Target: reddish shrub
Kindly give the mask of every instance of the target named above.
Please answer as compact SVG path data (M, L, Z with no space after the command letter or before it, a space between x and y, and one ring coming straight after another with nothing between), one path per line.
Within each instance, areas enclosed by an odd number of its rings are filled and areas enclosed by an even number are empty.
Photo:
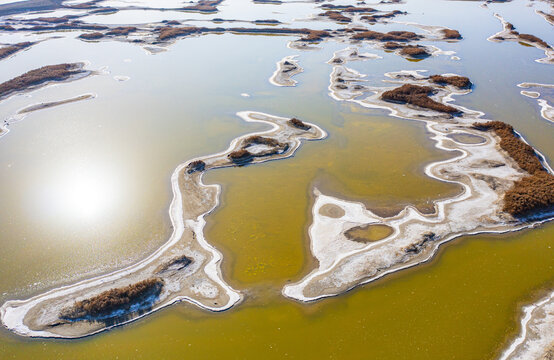
M452 85L461 89L464 88L468 88L472 86L472 84L469 78L460 76L447 76L437 75L434 75L430 76L430 81L437 84L443 85L447 84Z
M433 93L433 88L425 86L421 86L409 84L405 84L398 88L384 92L381 96L381 99L391 102L406 103L437 111L452 114L458 113L461 111L453 107L434 101L428 96Z

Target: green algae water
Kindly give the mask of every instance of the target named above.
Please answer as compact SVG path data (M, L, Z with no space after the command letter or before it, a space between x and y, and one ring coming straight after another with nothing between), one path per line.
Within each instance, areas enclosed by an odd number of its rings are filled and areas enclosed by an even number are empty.
M295 116L323 127L330 134L326 140L305 143L293 158L251 166L216 170L205 175L205 182L222 184L221 206L207 217L206 239L223 253L222 271L226 282L245 294L245 301L224 313L210 313L185 303L177 304L131 324L81 340L67 341L22 338L2 329L0 333L0 358L26 359L142 359L220 358L247 359L320 358L343 359L494 359L518 332L522 305L533 302L554 287L554 224L505 235L463 237L443 246L432 262L399 272L339 296L304 305L283 297L279 292L286 283L299 280L314 267L307 239L313 187L338 197L362 202L380 214L393 214L409 204L430 212L432 201L457 194L460 188L427 177L422 170L427 164L457 155L436 149L422 123L393 118L384 113L334 101L327 95L331 68L326 62L346 44L326 43L316 52L301 52L287 48L288 37L211 35L179 41L155 56L131 44L116 42L84 43L71 37L46 41L17 56L0 62L2 81L44 64L88 60L92 69L108 68L99 74L73 83L55 85L1 102L0 107L6 116L31 103L57 100L85 93L96 93L95 99L37 112L10 126L10 132L0 139L0 281L0 300L24 298L59 285L133 264L164 244L171 231L167 211L171 197L169 178L175 167L187 159L224 150L234 137L265 127L243 123L234 113L247 109L288 117ZM490 43L485 39L500 30L500 23L490 14L496 10L521 29L552 42L551 27L522 1L489 5L487 11L474 2L410 1L399 7L409 13L402 20L458 28L465 40L454 44L440 44L442 49L455 51L462 60L453 62L446 56L433 57L417 63L366 46L362 49L384 58L347 64L366 75L372 85L379 85L386 71L423 69L433 73L451 72L469 76L476 86L471 94L456 98L457 103L486 113L487 118L509 122L549 159L554 158L553 125L541 118L536 103L521 96L516 85L521 82L553 82L554 72L548 65L533 62L542 52L513 43ZM214 17L273 17L311 27L304 15L311 13L305 4L262 5L250 14L238 11L251 3L228 1ZM300 82L296 88L275 88L267 81L279 59L295 53L306 71L294 78ZM172 13L178 19L207 16ZM123 11L112 20L114 24L126 21ZM404 29L405 25L388 25L376 29ZM116 82L115 75L130 76L129 81ZM143 14L137 21L153 21Z

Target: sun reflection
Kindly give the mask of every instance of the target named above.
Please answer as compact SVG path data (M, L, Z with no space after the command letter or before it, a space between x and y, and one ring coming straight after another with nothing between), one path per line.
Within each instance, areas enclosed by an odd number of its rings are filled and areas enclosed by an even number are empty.
M107 170L97 166L86 165L71 167L59 172L55 172L51 178L44 182L44 187L42 188L41 207L46 210L49 216L55 216L69 221L74 220L88 221L97 220L109 214L114 207L118 194L118 183L117 178L113 172Z

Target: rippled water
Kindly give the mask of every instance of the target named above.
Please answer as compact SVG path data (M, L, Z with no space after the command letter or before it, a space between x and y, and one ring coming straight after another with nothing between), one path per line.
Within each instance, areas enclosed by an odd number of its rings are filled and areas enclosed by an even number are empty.
M54 286L133 263L162 245L170 233L167 209L171 198L169 178L175 167L186 159L223 150L234 137L262 127L243 123L234 113L253 109L281 116L294 116L320 125L330 134L327 140L305 144L294 158L247 167L216 170L206 175L206 182L223 184L222 206L207 218L207 239L224 253L223 275L231 285L247 294L245 302L225 313L208 313L188 304L176 305L125 327L79 341L49 341L24 339L0 330L0 358L182 358L192 356L203 358L273 358L492 359L517 331L521 307L554 286L554 224L509 235L465 237L445 246L431 263L401 272L338 297L311 304L299 304L281 297L281 286L306 274L313 266L307 243L313 185L337 196L364 202L371 208L388 214L410 203L427 210L432 200L457 193L457 188L426 177L422 169L427 163L452 156L434 149L422 124L389 117L384 112L336 102L326 94L331 66L325 63L345 44L325 43L320 51L302 52L286 48L288 37L215 35L180 40L165 51L153 56L135 45L113 41L86 44L74 38L78 33L66 33L64 38L49 40L1 63L0 82L44 64L87 60L91 69L105 68L103 73L76 82L52 86L1 102L0 108L5 118L26 105L89 93L97 93L97 98L37 112L10 126L10 133L0 139L0 289L0 300L26 297ZM554 82L552 66L534 62L543 52L514 43L491 43L485 39L502 28L491 12L497 11L523 31L553 42L552 27L541 18L526 1L489 5L490 9L480 8L478 2L408 0L407 4L380 6L410 12L397 20L458 28L465 38L456 44L439 43L440 48L457 51L460 62L443 55L415 63L367 46L362 50L381 55L383 59L348 64L366 75L372 84L379 84L385 72L406 69L424 69L432 73L452 72L469 76L476 85L472 94L456 99L462 105L485 112L488 118L512 123L530 142L550 159L554 156L553 125L540 118L537 103L520 95L516 84L523 82ZM214 15L145 11L89 16L87 22L122 23L182 19L304 19L313 12L314 4L255 5L250 2L227 0ZM297 88L276 88L268 82L277 60L296 53L305 72L296 76ZM337 27L330 23L300 21L293 26L317 28ZM407 25L375 25L376 30L408 29ZM20 41L17 35L3 36L2 42ZM115 81L117 75L130 76L129 81Z

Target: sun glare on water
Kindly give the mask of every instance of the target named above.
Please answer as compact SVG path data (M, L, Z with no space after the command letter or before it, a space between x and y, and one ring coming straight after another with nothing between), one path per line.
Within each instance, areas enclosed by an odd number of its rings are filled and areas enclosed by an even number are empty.
M111 171L102 168L86 166L77 166L56 173L44 183L44 187L41 191L41 206L47 213L48 217L56 216L64 220L84 221L88 222L98 220L109 215L112 211L115 205L118 194L118 182Z

